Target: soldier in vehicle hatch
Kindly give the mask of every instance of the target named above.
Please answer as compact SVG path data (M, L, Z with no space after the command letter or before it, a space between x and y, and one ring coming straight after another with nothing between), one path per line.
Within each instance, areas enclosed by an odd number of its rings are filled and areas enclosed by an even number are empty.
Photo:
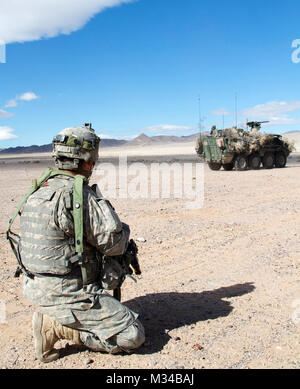
M217 129L215 125L213 125L210 132L210 135L215 136L217 135Z

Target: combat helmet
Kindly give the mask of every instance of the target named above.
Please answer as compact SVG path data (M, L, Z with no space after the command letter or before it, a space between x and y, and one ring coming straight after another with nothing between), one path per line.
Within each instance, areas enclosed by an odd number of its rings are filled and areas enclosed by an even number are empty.
M80 170L79 166L81 161L92 162L96 163L98 158L98 154L100 139L96 134L94 129L92 129L91 123L86 123L81 127L72 127L64 129L53 138L53 156L55 164L58 169L79 171Z

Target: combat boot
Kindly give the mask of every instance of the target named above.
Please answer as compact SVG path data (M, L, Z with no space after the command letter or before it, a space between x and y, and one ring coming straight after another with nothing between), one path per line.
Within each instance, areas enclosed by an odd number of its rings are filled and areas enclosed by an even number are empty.
M39 360L45 363L51 362L59 358L59 351L54 348L55 343L59 340L69 340L73 342L78 345L83 345L82 341L80 340L79 331L62 325L59 323L53 320L48 316L39 312L34 312L32 322L33 328L34 344L35 348L36 356Z

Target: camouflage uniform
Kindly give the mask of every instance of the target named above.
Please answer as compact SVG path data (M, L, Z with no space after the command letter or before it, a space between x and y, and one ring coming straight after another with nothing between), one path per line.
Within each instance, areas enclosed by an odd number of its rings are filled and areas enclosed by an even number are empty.
M144 342L144 328L137 318L138 314L128 309L104 290L111 290L117 287L120 279L123 275L123 270L119 263L114 257L123 254L126 250L130 232L129 227L121 222L111 205L92 190L86 183L83 187L83 208L84 253L87 260L86 268L88 281L88 287L84 290L82 281L81 268L75 261L70 267L66 266L66 260L70 262L76 257L74 249L74 231L72 187L74 179L63 175L59 175L48 180L45 185L29 197L22 211L20 229L22 261L27 269L36 275L32 279L25 276L23 285L25 297L41 307L42 312L63 325L79 330L81 342L94 351L103 351L114 353L121 351L128 351L138 347Z
M200 136L197 140L196 142L196 146L195 149L198 154L202 154L203 152L203 147L201 134Z

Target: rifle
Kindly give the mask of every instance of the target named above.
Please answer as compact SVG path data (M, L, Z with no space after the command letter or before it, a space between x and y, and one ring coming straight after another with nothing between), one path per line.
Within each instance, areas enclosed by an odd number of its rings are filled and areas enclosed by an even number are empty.
M114 298L115 298L119 301L121 301L121 286L126 276L131 276L132 278L133 271L135 275L140 275L142 274L138 258L138 248L134 240L132 238L128 244L127 251L120 257L120 261L125 270L125 274L123 278L120 283L120 286L115 289L114 288L113 294Z

